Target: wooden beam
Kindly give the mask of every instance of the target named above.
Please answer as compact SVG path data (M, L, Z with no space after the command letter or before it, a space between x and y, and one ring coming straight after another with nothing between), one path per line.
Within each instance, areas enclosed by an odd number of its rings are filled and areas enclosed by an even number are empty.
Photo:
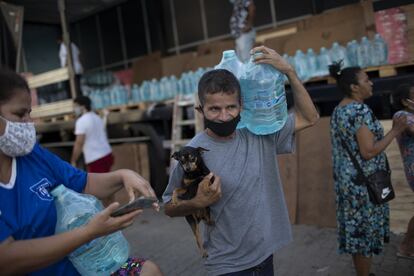
M68 67L63 67L65 68L61 68L53 70L40 74L33 76L27 78L28 84L30 89L32 89L43 86L59 82L68 80L69 78Z
M269 33L266 33L259 35L256 36L256 42L264 43L266 40L278 37L294 34L297 32L297 27L290 27L290 28L279 30L274 31Z
M80 92L75 90L77 89L75 83L75 74L73 64L71 43L68 29L66 15L66 9L65 0L58 0L58 7L60 15L63 39L63 43L65 44L67 52L67 64L69 75L70 92L71 92L72 99L76 98L77 92L81 93Z
M59 101L55 102L32 107L31 117L34 118L39 118L50 117L67 114L73 113L73 103L72 98L68 100Z

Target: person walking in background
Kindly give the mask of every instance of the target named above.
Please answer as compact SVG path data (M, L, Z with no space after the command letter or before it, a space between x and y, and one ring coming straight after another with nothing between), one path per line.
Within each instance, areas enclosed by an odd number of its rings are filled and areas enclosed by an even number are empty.
M382 127L370 108L363 101L372 96L372 83L365 72L360 67L349 67L341 70L340 62L329 66L330 75L337 80L338 87L344 94L344 98L334 110L331 119L331 135L334 179L336 196L336 205L339 252L352 255L353 262L358 276L368 276L370 271L372 256L381 253L385 242L389 241L389 204L375 205L369 200L366 186L359 180L357 170L342 143L342 140L348 149L353 153L365 175L369 175L380 169L387 169L387 158L384 151L391 141L405 130L406 122L404 117L395 118L392 129L384 136Z
M255 5L253 0L230 0L231 3L233 3L233 11L232 15L230 19L230 27L231 33L235 40L236 51L239 58L242 62L247 62L250 57L250 51L253 47L255 42L256 33L253 27L255 15Z
M114 159L111 148L109 144L105 128L105 123L96 113L91 110L91 101L89 97L84 96L80 96L74 99L74 110L75 114L78 118L75 125L75 132L76 138L71 159L71 164L75 167L82 152L83 152L88 172L109 172L112 165L113 165Z
M79 48L74 44L76 43L71 42L72 63L75 76L75 83L77 95L82 95L81 91L81 77L83 73L83 67L81 61L81 54ZM66 67L68 63L68 51L66 46L61 36L58 38L59 48L59 56L61 67ZM69 86L68 84L67 87L68 91L70 91Z
M407 129L396 137L398 143L404 166L405 175L408 183L412 190L414 191L414 83L401 84L392 95L394 108L398 110L393 117L395 121L402 116L406 116L407 118L408 125ZM410 258L414 260L414 215L410 220L407 227L407 231L403 240L399 247L397 255Z

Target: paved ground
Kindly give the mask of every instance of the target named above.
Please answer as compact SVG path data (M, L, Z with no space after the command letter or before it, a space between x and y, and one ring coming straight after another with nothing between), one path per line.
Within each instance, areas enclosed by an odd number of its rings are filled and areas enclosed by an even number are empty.
M203 264L190 229L183 218L170 218L164 215L162 211L159 213L149 210L138 218L134 225L126 230L125 234L131 245L131 250L134 255L150 258L158 264L166 276L202 276L207 274L203 268ZM276 275L290 276L301 275L309 276L314 275L322 276L331 275L340 276L355 275L350 257L336 254L336 233L334 228L318 228L313 226L295 225L293 228L294 242L275 254L274 261ZM390 244L386 246L384 254L373 258L373 272L378 276L392 275L399 276L414 276L414 261L396 257L397 246L402 239L402 235L392 235Z

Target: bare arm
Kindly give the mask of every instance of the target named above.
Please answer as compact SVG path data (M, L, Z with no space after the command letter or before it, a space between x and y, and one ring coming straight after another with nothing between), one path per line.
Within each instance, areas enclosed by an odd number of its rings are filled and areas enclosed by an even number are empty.
M307 91L302 84L295 71L291 65L276 52L273 50L264 46L260 46L252 49L253 53L256 52L260 52L264 53L255 59L256 63L262 63L271 65L281 72L287 75L289 81L292 89L294 100L295 108L295 130L296 132L311 126L315 124L319 119L319 115Z
M185 216L190 214L196 211L196 210L204 208L216 202L220 199L221 195L221 182L220 177L216 176L214 178L214 182L210 185L210 181L214 174L211 173L205 177L199 184L196 196L189 200L180 200L174 205L170 200L165 206L165 214L171 217L181 216Z
M11 236L0 244L0 270L2 275L7 275L26 274L46 267L60 260L82 245L98 237L106 235L122 229L132 224L134 218L143 211L139 210L116 218L110 217L110 213L114 211L120 204L114 203L98 214L86 225L67 232L47 237L25 240L14 240Z
M86 193L92 194L98 198L103 199L107 198L123 188L125 188L131 201L135 198L135 193L139 193L140 195L152 197L156 197L155 193L152 188L148 181L135 172L131 170L124 169L120 169L112 172L106 173L88 173L87 184L84 191ZM153 206L158 210L158 203Z
M194 198L190 200L179 200L177 204L173 204L171 201L165 204L164 206L165 210L164 211L166 215L172 217L185 216L189 215L202 208L203 208Z
M293 70L286 73L292 90L294 100L295 120L295 132L299 131L312 126L317 123L319 119L319 115L313 103L309 94L298 77L295 71Z
M81 135L76 135L76 137L72 154L71 159L71 164L76 167L76 163L80 156L82 152L83 147L85 142L85 135L83 134Z
M362 125L357 131L356 136L361 156L366 160L371 159L379 154L385 150L387 146L391 143L393 139L403 131L405 130L406 126L406 117L399 117L394 119L393 128L386 134L382 140L376 141L375 140L374 134L370 131L366 125Z

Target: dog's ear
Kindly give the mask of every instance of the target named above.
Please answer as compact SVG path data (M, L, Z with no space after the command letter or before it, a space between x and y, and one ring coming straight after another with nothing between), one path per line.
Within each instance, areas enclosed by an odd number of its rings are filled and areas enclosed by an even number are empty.
M196 149L200 152L198 153L203 153L204 151L208 151L210 150L200 147L199 147Z
M179 152L174 152L171 157L172 158L176 159L174 160L179 160Z

